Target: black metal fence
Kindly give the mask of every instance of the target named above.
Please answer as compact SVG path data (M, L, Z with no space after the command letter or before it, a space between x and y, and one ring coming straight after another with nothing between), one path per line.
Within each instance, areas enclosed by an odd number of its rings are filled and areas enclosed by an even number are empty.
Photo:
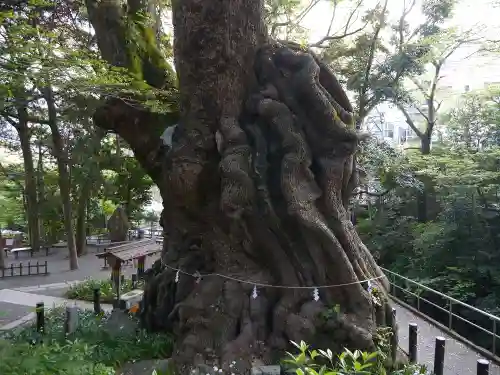
M437 375L444 375L444 365L445 355L446 339L443 337L436 337L435 340L434 361L432 374ZM409 323L409 336L408 349L409 359L410 363L418 363L418 325L415 323ZM488 375L490 372L490 361L483 359L477 359L477 375ZM393 310L393 314L395 314L395 310Z
M20 264L10 264L10 266L0 269L0 278L3 278L19 276L26 276L47 275L49 274L48 269L48 265L47 261L41 262L37 261L36 263L28 262L28 264L18 263Z
M391 295L397 299L409 305L425 316L429 317L457 335L470 341L487 352L491 357L498 357L500 353L500 318L430 288L422 284L386 269L382 268L388 278L391 285Z

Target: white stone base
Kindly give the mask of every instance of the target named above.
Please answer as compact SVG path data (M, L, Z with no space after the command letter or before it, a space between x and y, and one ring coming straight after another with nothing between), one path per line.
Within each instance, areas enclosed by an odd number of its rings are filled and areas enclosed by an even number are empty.
M120 296L120 308L125 310L129 310L133 305L137 304L142 300L144 291L139 289L135 289L131 291Z

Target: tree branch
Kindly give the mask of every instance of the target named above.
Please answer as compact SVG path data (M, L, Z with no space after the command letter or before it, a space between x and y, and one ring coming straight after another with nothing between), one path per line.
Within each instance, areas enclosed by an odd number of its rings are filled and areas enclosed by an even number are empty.
M368 25L368 21L361 27L353 31L348 31L350 25L353 17L356 12L357 12L363 1L364 0L359 0L354 8L351 12L346 22L343 33L340 35L335 35L331 36L330 34L333 23L336 13L336 9L338 4L338 0L334 0L334 8L328 30L326 36L316 42L308 45L311 49L313 47L320 48L324 48L327 46L323 46L323 43L334 40L339 40L344 38L355 34L363 30Z
M397 102L395 102L396 106L398 107L405 117L406 121L406 122L410 127L417 135L420 139L423 139L425 135L416 127L414 123L406 109L401 103Z
M366 102L366 94L368 90L369 80L370 73L372 68L378 39L384 22L380 20L375 30L370 46L369 54L366 67L363 76L362 84L359 96L359 104L358 113L360 117L364 117L366 114L365 108ZM382 11L382 17L385 17L385 13L387 9L388 1L389 0L385 0L384 5Z
M49 120L47 119L40 118L35 116L27 116L26 119L29 122L43 124L49 124ZM4 116L6 119L6 120L10 122L7 117L11 117L15 119L19 119L19 116L15 114L9 113L5 111L0 111L0 115Z
M282 22L278 22L271 25L271 35L274 36L274 34L277 28L282 27L288 26L293 25L291 26L297 27L302 20L314 7L314 6L318 4L320 0L311 0L310 2L295 19L294 21L289 20L289 21Z
M366 22L363 26L351 32L348 32L341 35L330 36L326 36L321 39L315 43L309 45L309 47L326 48L322 44L328 41L337 40L339 40L345 38L345 37L353 35L363 30L367 25L367 23Z
M406 6L406 0L404 0L404 3L403 12L399 20L398 30L399 34L399 41L398 50L401 54L403 50L403 46L405 42L404 37L404 25L406 21L406 18L413 8L415 6L416 0L412 0L411 6L407 7Z

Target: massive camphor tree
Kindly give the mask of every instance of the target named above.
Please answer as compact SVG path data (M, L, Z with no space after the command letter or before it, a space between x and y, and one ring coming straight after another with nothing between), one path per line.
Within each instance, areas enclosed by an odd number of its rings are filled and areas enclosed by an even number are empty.
M117 133L130 144L137 158L159 187L165 204L161 221L165 234L163 260L148 283L144 299L143 323L151 330L173 331L176 336L174 359L181 370L200 363L226 368L235 360L240 371L249 369L253 364L272 361L288 347L290 340L301 340L334 349L344 347L373 349L376 326L394 324L384 293L387 281L350 222L347 207L350 195L357 182L355 156L359 140L354 126L352 106L332 72L313 53L294 44L270 39L264 26L263 0L172 0L176 77L158 48L154 28L155 10L147 0L129 0L125 7L117 0L87 0L86 4L102 56L113 65L127 68L154 88L178 93L179 111L165 115L141 107L123 98L111 98L95 115L96 125ZM330 285L344 285L319 289L319 301L313 300L312 289L259 287L257 299L252 297L253 283L298 287ZM177 122L171 147L163 145L159 134ZM362 280L378 278L371 283L381 292L379 307ZM327 314L336 305L340 306L340 314ZM218 274L198 278L198 274Z

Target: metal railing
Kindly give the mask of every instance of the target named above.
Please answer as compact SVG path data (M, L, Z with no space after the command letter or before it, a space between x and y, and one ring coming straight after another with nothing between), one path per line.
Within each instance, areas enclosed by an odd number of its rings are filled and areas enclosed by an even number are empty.
M421 311L422 303L425 303L447 314L447 328L451 331L464 338L472 342L469 338L465 337L453 329L454 317L464 323L469 327L473 327L491 337L491 344L490 348L480 344L474 344L481 347L493 357L497 357L497 343L500 338L500 318L482 310L437 291L424 285L382 267L381 268L388 278L391 286L391 294L397 298L397 290L400 290L405 295L414 297L416 300L416 306L412 306L425 315L427 315ZM477 314L481 317L488 320L491 328L491 330L475 323L458 314L456 308L460 306L467 309ZM420 295L423 290L446 301L446 306L444 307ZM414 286L414 291L410 290L410 286Z

